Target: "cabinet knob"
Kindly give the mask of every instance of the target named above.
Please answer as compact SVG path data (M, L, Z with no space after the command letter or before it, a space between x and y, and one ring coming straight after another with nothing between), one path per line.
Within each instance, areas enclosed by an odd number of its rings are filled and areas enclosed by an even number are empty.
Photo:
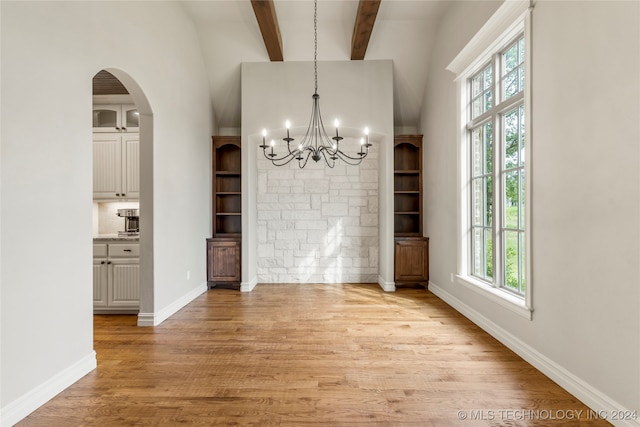
M101 261L101 264L105 264L105 261Z
M119 130L120 132L121 128L117 126L115 127L118 132Z
M126 131L125 132L127 131L126 127L122 127L122 129L121 127L122 131Z
M112 264L112 262L111 261L107 261L107 264Z

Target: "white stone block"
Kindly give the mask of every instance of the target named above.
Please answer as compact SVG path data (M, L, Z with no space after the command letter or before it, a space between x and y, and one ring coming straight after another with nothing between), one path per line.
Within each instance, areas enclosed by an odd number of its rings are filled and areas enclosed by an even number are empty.
M284 220L280 221L273 221L267 224L269 225L269 226L275 230L294 230L295 228L295 221L289 220Z
M330 192L329 191L329 183L326 181L305 181L305 191L312 193L321 194Z
M360 221L360 225L365 227L370 226L378 226L378 214L374 213L364 213L359 216Z
M322 218L321 211L317 210L295 210L283 210L282 215L282 219L293 220L314 220Z
M369 201L368 205L368 209L370 213L377 213L378 211L379 200L378 197L369 197L368 200Z
M263 224L258 223L257 230L257 239L258 243L263 243L267 242L267 228L263 221Z
M329 203L336 204L341 204L348 205L349 199L349 197L345 196L343 196L337 195L341 192L337 192L339 193L334 195L330 195L329 199Z
M366 194L361 197L362 196L355 196L349 197L349 206L358 206L362 207L364 206L368 206L368 201Z
M278 210L279 211L271 210L258 210L258 220L266 220L264 221L273 220L279 220L281 216L281 212Z
M275 240L274 245L275 249L285 250L294 249L298 249L299 247L299 241L297 240Z
M347 236L378 236L378 231L376 227L364 227L348 226L345 231Z
M307 236L307 231L291 230L276 230L276 240L294 240L296 241L305 240Z
M311 194L303 194L291 193L289 194L282 194L278 196L278 202L282 204L310 204L311 198Z
M278 201L278 197L280 197L276 194L266 193L260 193L260 191L257 195L256 200L257 204L268 203L277 203Z
M322 216L348 216L348 205L341 203L325 203L322 207Z
M309 220L299 220L295 222L295 228L298 230L327 230L327 220L315 220L317 221Z
M272 243L267 243L263 244L258 244L257 249L257 257L260 258L264 258L273 257L274 255L274 244Z
M306 243L326 244L327 240L327 235L326 231L316 231L312 230L307 232L307 236Z
M267 174L269 180L294 180L295 176L295 172L291 170L284 168L279 168L273 169L268 170Z
M365 197L367 194L366 190L345 189L340 191L340 195L344 196L348 196L350 199L356 197Z

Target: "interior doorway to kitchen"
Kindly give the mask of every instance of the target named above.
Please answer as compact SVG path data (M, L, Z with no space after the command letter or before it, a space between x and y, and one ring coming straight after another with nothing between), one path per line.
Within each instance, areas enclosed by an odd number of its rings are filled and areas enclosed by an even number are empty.
M129 74L120 69L108 68L99 71L92 77L93 109L93 202L94 268L93 298L94 313L136 313L138 326L148 326L146 319L153 318L153 262L152 143L153 115L147 98L138 84Z

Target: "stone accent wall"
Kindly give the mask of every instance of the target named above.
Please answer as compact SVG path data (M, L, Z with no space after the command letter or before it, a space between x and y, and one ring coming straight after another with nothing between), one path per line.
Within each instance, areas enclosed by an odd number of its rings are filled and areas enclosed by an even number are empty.
M378 153L374 144L368 155L359 166L350 166L339 160L334 168L329 168L322 160L316 164L311 158L305 168L300 169L296 160L283 167L276 167L263 157L262 149L258 149L257 234L257 274L259 283L364 283L377 282L379 245L378 226ZM350 152L357 152L358 140L346 138L341 144Z

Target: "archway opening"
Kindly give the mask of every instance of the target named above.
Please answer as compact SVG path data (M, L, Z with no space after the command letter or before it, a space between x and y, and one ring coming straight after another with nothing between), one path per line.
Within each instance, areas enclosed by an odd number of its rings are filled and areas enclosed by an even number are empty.
M152 326L154 306L153 254L153 113L147 98L140 86L131 76L122 70L114 68L104 68L94 75L92 81L93 106L94 168L94 237L113 236L114 245L96 246L98 251L104 250L104 259L94 257L94 313L137 313L137 325L142 326ZM117 211L118 219L112 211ZM96 279L96 274L103 275Z

